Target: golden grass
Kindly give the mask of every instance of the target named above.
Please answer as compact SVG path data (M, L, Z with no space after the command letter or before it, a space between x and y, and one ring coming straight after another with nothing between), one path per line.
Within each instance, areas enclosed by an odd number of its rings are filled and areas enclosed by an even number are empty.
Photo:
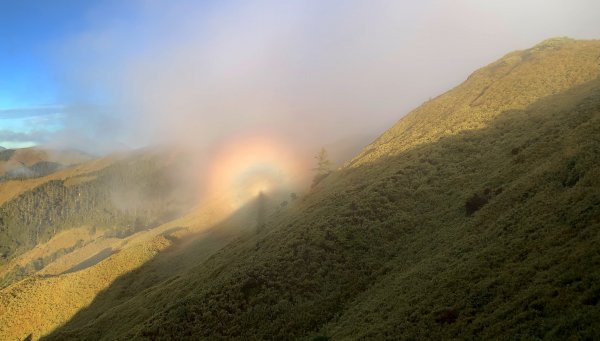
M80 227L59 232L59 233L47 242L38 245L32 249L13 259L6 264L0 267L0 277L1 277L16 266L25 266L31 262L39 258L43 258L49 256L58 250L72 247L78 243L78 241L88 242L97 237L90 234L89 228L85 227Z
M46 276L54 276L59 275L73 268L82 262L107 249L116 250L120 250L123 244L123 240L118 238L108 238L100 237L92 242L81 247L57 259L46 266L38 272L39 275Z
M81 239L89 243L57 259L38 272L37 276L33 276L0 290L0 340L24 338L32 332L34 340L54 329L70 319L77 311L89 304L98 293L109 286L115 279L138 267L151 259L171 244L161 235L167 232L173 237L183 240L182 245L189 236L203 231L224 219L227 212L223 209L222 200L214 199L197 208L186 215L153 229L136 233L123 239L115 238L106 238L99 233L92 236L87 228L78 228L62 232L48 242L38 246L9 263L9 268L19 264L24 265L35 259L72 245ZM107 248L116 253L102 261L85 269L71 273L63 273ZM175 228L179 229L171 232Z
M7 340L23 339L31 334L35 340L66 322L82 308L90 304L96 295L102 290L110 286L113 281L121 275L135 269L151 259L159 252L169 246L170 242L163 237L159 236L146 243L140 244L117 253L94 266L80 271L59 276L46 278L40 277L32 277L12 285L0 292L0 340Z

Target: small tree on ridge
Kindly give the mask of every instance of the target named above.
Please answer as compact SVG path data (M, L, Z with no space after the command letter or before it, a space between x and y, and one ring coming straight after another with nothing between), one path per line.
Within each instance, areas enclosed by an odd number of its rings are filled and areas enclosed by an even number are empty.
M314 157L317 161L317 166L313 169L316 173L314 177L312 187L316 186L319 182L330 174L331 170L331 163L328 157L328 153L324 147L322 147L318 154Z

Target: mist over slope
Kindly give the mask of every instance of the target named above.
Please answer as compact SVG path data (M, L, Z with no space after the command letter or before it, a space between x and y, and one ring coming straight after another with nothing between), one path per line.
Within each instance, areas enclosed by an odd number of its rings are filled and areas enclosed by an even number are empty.
M579 41L561 38L547 40L527 50L514 52L472 74L463 84L429 101L407 115L343 167L328 176L309 192L284 198L262 194L234 212L222 212L219 198L161 220L164 201L139 216L153 223L150 229L128 230L136 210L113 209L114 200L99 200L105 205L98 221L102 227L106 213L114 215L108 221L128 234L110 239L93 234L88 244L74 248L91 256L110 250L102 259L82 265L62 255L39 271L0 290L0 338L89 339L313 339L319 337L337 339L592 338L599 334L600 300L600 41ZM40 191L51 193L47 186L89 186L90 193L104 199L105 180L118 179L116 189L133 183L137 193L146 188L152 192L145 200L171 200L154 185L177 158L147 151L76 172L51 174L44 180L32 179L1 204L0 210L23 210L26 202L37 200ZM53 224L30 224L23 220L28 242L6 243L13 263L31 259L53 245L65 245L66 236L52 233ZM97 223L94 211L82 217L70 214L68 198L47 213L57 214L63 233L82 236L81 225ZM44 226L45 244L34 238L35 226ZM126 197L125 204L141 199ZM8 213L3 220L18 217Z
M115 155L63 169L43 177L8 180L0 183L0 271L0 288L26 276L42 270L52 262L91 243L101 244L101 240L109 238L124 238L137 232L150 229L181 216L195 205L197 196L192 179L181 177L188 172L189 162L184 156L172 160L172 154L159 149L151 151L139 151L120 156ZM32 252L38 255L34 257L29 252L62 236L62 241L46 247L47 252ZM87 233L76 233L70 237L62 232L84 229ZM22 255L29 261L23 262Z

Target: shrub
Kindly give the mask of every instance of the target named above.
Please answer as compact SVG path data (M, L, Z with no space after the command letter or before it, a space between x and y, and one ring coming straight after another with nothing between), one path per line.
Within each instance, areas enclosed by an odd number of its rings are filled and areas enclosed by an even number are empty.
M466 201L465 205L466 215L470 216L481 208L488 203L488 199L486 196L482 195L476 193Z
M458 313L453 309L452 308L448 308L438 312L436 319L435 319L437 323L442 325L445 324L451 324L455 322L458 317Z
M311 340L314 341L327 341L331 339L327 336L322 336L321 334L320 336L316 336Z

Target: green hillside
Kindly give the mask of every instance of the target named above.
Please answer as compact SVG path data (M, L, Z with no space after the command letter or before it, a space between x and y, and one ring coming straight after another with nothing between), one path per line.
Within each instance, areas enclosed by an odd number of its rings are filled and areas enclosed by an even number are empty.
M269 216L260 234L244 234L207 259L200 241L181 247L176 257L163 251L136 270L125 274L47 339L227 339L501 339L593 339L600 331L600 197L600 42L552 39L527 50L512 53L472 74L463 84L412 111L341 170L330 175L305 196ZM184 259L191 266L176 268L164 278L155 274ZM248 219L234 222L252 228L256 223ZM124 283L138 283L134 290L126 290Z

